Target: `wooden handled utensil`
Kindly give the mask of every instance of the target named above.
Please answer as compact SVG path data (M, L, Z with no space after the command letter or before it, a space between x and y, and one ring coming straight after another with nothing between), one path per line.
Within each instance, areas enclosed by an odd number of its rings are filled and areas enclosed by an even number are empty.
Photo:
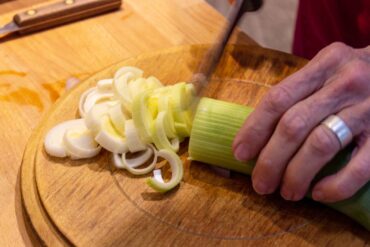
M121 4L121 0L65 0L38 8L32 9L19 13L14 16L13 21L0 28L0 35L5 35L16 32L24 34L48 28L70 22L93 16L120 8Z

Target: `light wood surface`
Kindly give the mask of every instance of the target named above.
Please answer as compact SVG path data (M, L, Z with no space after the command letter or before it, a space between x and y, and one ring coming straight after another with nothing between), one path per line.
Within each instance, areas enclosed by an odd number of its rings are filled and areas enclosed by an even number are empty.
M25 146L32 131L37 125L43 115L64 91L65 83L68 78L75 77L83 79L110 65L129 57L148 52L184 44L212 43L225 20L218 13L202 0L125 0L121 10L115 12L25 36L14 36L0 40L0 126L1 130L0 179L0 246L28 246L39 243L32 230L27 223L21 204L21 198L19 186L20 174L19 170ZM17 13L23 8L30 8L31 5L46 2L42 0L13 0L0 3L0 25L6 24ZM254 43L249 38L242 34L234 36L234 42L245 43Z
M100 79L112 77L116 69L125 65L137 66L143 69L146 76L154 75L167 84L189 79L209 47L192 45L174 48L154 53L141 55L112 66L88 79L58 101L42 122L39 129L28 146L22 169L22 180L33 180L39 195L39 204L35 207L43 207L44 216L30 214L32 221L49 225L40 232L40 237L50 244L50 229L65 237L58 240L60 244L69 243L80 246L170 246L174 245L185 246L227 246L231 245L240 246L364 246L369 244L370 236L366 230L346 217L324 206L307 200L298 203L286 202L277 195L262 197L254 192L248 177L236 173L230 178L219 177L212 168L204 164L187 161L186 145L181 149L182 156L185 166L185 175L180 187L167 194L153 192L145 183L146 176L137 177L113 168L108 154L104 153L95 158L82 161L74 161L49 157L43 150L43 137L50 128L59 122L77 117L79 97L83 91L92 86ZM231 46L218 68L207 92L208 96L251 106L255 106L270 87L305 64L305 60L281 53L267 50L253 46ZM25 191L29 192L29 186L25 186ZM24 193L26 198L32 193Z

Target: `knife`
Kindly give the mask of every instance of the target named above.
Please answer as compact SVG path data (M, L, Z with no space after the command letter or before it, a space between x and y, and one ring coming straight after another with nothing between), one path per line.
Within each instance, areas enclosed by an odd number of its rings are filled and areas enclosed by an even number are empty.
M195 87L195 90L197 95L197 99L200 99L208 85L209 81L219 62L222 57L225 48L232 34L240 19L245 12L253 11L257 10L262 6L263 0L233 0L229 12L227 16L228 22L225 27L221 32L216 40L216 41L206 53L202 59L200 64L196 71L193 75L191 81ZM197 103L196 101L193 107L196 107Z
M121 4L121 0L65 0L48 5L39 8L29 9L23 12L16 14L11 22L0 28L0 37L16 32L21 34L25 34L37 31L51 27L78 20L120 8Z

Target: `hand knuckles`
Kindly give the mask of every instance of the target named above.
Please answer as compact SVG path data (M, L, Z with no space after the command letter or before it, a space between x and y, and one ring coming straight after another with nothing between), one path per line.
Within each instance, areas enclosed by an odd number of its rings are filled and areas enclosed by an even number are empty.
M308 120L302 114L298 113L291 111L293 112L287 112L280 121L279 128L287 140L293 141L298 139L307 131L309 127L308 124Z
M280 87L276 87L271 89L264 99L263 104L268 111L273 112L280 113L285 111L289 106L289 104L291 97L288 91L288 90L281 86Z
M352 52L353 49L343 43L339 42L334 42L322 50L323 57L327 58L328 59L338 60L338 61L342 60L343 54L347 54L351 52Z
M320 126L314 130L310 136L308 142L310 147L313 152L319 155L324 156L330 156L334 154L339 150L340 146L339 142L334 135L330 133L330 130L324 129L327 127L321 126Z

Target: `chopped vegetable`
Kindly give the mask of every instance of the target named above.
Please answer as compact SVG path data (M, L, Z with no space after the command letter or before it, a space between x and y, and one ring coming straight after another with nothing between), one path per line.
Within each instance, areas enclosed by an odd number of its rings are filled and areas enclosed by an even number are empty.
M165 87L156 77L151 76L147 78L143 78L143 71L134 67L122 67L115 73L114 78L103 79L98 81L96 87L89 89L82 94L79 103L79 112L81 117L80 126L72 126L72 129L63 127L49 132L45 141L46 152L51 155L61 157L68 156L73 159L80 159L94 157L103 148L113 153L113 163L117 168L126 170L135 175L142 175L151 172L156 166L158 154L168 159L176 171L182 171L182 165L176 153L179 149L180 142L190 135L191 128L190 105L195 96L193 85L183 82ZM179 178L171 180L170 184L164 183L158 185L154 182L153 189L158 188L162 192L177 185L181 179L183 173L179 172ZM181 165L181 169L176 166Z
M63 122L53 127L46 135L44 143L45 151L49 154L55 157L65 157L69 156L75 158L88 158L98 154L100 151L100 149L95 141L94 142L93 136L88 130L83 119L75 119Z
M164 192L168 191L172 189L179 184L183 176L183 167L182 162L178 155L175 153L171 151L163 149L163 150L158 151L157 156L163 158L169 162L171 168L172 174L172 176L169 182L164 182L164 181L161 175L160 170L155 170L154 177L152 177L147 180L147 184L154 189L160 192Z

